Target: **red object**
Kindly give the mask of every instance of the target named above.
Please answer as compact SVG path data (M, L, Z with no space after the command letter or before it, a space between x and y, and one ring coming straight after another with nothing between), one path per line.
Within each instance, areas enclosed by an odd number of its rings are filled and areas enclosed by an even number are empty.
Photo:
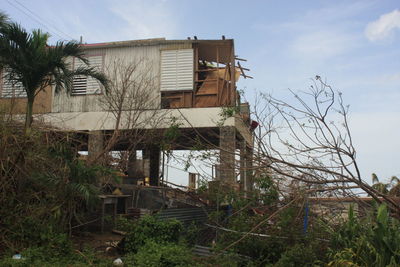
M256 121L252 120L250 126L251 130L252 130L256 129L259 125L260 124Z

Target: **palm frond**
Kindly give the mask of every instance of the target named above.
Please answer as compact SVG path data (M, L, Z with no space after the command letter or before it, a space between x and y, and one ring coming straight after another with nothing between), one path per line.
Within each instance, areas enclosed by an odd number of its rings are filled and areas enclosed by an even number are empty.
M394 183L399 184L400 183L400 179L396 176L392 176L390 182L390 183Z
M5 26L6 25L10 22L9 19L8 15L5 13L1 11L0 12L0 28Z
M379 183L379 179L377 175L374 173L372 173L372 183L374 184Z

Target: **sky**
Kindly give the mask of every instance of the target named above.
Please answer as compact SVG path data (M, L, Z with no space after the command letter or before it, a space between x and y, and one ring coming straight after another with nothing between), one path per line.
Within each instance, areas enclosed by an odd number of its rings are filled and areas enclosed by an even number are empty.
M373 171L384 181L393 175L400 176L399 154L400 137L400 2L395 0L331 1L326 0L314 1L263 1L209 0L195 1L173 0L85 0L54 1L0 0L0 9L28 30L40 28L52 35L50 42L83 38L83 42L90 43L164 37L168 39L185 39L190 36L196 36L200 39L220 39L222 35L235 40L236 55L247 60L244 65L249 68L254 79L242 79L237 87L244 90L247 99L251 100L256 91L272 93L276 97L284 98L288 96L288 88L295 90L305 90L311 83L310 79L316 75L323 77L334 89L342 92L345 102L350 105L350 126L357 151L358 160L364 179L369 180ZM177 183L187 183L181 177Z

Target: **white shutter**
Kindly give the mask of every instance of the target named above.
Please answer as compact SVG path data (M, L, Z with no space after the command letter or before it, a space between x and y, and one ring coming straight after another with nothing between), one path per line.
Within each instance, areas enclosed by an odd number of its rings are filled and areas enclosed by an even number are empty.
M13 82L8 80L7 77L8 73L9 72L6 71L2 72L3 76L1 80L2 80L1 97L6 98L11 98L15 97L22 98L27 97L26 90L25 92L24 88L20 82Z
M91 77L87 77L82 75L77 75L79 76L74 77L72 95L80 95L93 94L97 94L101 93L101 84L95 79ZM96 68L100 72L103 64L103 57L104 56L100 55L98 56L92 56L88 57L89 62L89 66ZM76 69L80 67L86 67L86 64L81 61L76 59L74 68Z
M181 49L177 50L165 50L161 51L161 91L189 90L193 90L194 62L193 49Z
M87 80L87 94L100 94L101 92L101 84L95 79L91 77L88 77ZM102 70L103 60L103 56L101 55L97 56L92 56L88 58L90 66L95 68L97 71L101 71Z

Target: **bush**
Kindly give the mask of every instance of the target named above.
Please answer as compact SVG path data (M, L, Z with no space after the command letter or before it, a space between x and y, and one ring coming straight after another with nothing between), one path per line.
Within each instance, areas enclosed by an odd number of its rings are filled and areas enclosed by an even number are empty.
M156 243L177 243L180 239L183 228L182 224L179 221L175 220L162 221L152 216L145 216L136 222L129 233L125 236L125 246L124 248L125 252L131 252L135 253L143 246L149 241L153 241Z
M314 266L314 262L318 259L314 252L312 247L304 245L305 244L297 244L290 248L282 254L280 259L279 260L274 266L279 267L299 267Z
M0 235L1 240L0 247L0 252L9 249L17 251L27 247L37 246L41 247L50 241L54 235L70 232L72 226L85 222L87 211L95 207L98 199L99 188L95 186L101 177L108 177L113 175L110 169L99 166L90 166L79 159L76 146L68 137L61 133L45 134L38 130L33 129L29 135L24 135L16 122L4 122L0 117L0 216L1 220Z
M153 240L148 240L144 245L139 248L137 254L128 254L124 261L128 266L149 267L178 267L195 266L191 252L188 248L182 245L171 243L157 242Z
M330 261L329 266L342 266L343 262L350 266L375 266L379 267L388 266L400 266L400 234L399 230L400 224L398 220L391 217L385 205L381 205L378 209L375 218L371 217L361 220L356 217L352 208L350 208L348 221L333 233L330 255Z

